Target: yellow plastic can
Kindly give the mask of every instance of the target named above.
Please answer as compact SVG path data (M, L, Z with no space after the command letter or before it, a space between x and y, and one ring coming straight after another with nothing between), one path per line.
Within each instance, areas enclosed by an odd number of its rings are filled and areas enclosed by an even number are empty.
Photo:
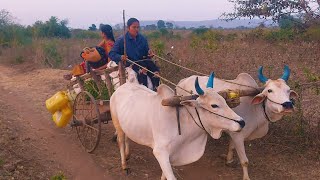
M53 114L57 111L63 108L68 105L69 101L68 97L64 91L60 91L58 92L50 98L46 100L46 107L50 113L51 112Z
M64 109L58 110L54 113L52 119L53 117L53 120L57 126L61 128L61 127L65 127L69 122L72 116L72 110L70 106L71 105L68 105L63 108Z

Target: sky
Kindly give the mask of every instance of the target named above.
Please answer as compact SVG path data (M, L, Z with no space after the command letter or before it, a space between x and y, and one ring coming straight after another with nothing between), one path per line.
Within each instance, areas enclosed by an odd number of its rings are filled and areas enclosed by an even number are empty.
M131 17L135 17L140 20L153 20L176 21L195 21L216 19L224 12L232 12L233 6L231 3L226 0L0 0L0 10L4 9L8 11L16 18L16 22L23 25L32 25L36 20L47 21L51 16L55 16L61 19L68 19L69 23L68 27L86 29L93 24L99 25L101 23L114 25L123 22L122 11L125 10L127 19Z

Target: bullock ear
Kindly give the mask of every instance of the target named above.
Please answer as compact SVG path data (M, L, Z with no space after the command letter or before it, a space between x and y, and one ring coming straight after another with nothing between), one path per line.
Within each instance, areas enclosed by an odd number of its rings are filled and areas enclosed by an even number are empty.
M198 107L198 102L195 100L184 100L186 101L181 101L180 104L184 106L187 106Z
M292 98L296 99L300 97L299 96L295 91L291 90L290 89L290 93L289 97Z
M257 95L252 99L251 105L252 104L259 104L263 102L265 100L266 96L261 93Z

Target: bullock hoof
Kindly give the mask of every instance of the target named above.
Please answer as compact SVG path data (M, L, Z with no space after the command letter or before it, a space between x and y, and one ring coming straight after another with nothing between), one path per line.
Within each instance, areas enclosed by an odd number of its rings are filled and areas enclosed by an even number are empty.
M232 160L228 161L224 164L226 164L226 166L234 168L236 168L238 164L236 160L235 162L232 158Z
M124 170L127 176L131 173L131 169L129 168L128 168L124 169Z
M126 154L126 161L128 161L130 159L131 155L132 154L128 154L127 156Z
M112 142L117 142L117 135L113 135L112 140Z

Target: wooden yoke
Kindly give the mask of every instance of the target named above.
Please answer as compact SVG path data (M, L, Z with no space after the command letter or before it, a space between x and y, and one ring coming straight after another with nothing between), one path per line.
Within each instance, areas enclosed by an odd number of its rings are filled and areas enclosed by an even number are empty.
M161 104L164 106L181 106L181 101L190 100L194 100L198 98L200 96L196 95L193 95L189 96L174 96L170 98L164 99L162 100Z

